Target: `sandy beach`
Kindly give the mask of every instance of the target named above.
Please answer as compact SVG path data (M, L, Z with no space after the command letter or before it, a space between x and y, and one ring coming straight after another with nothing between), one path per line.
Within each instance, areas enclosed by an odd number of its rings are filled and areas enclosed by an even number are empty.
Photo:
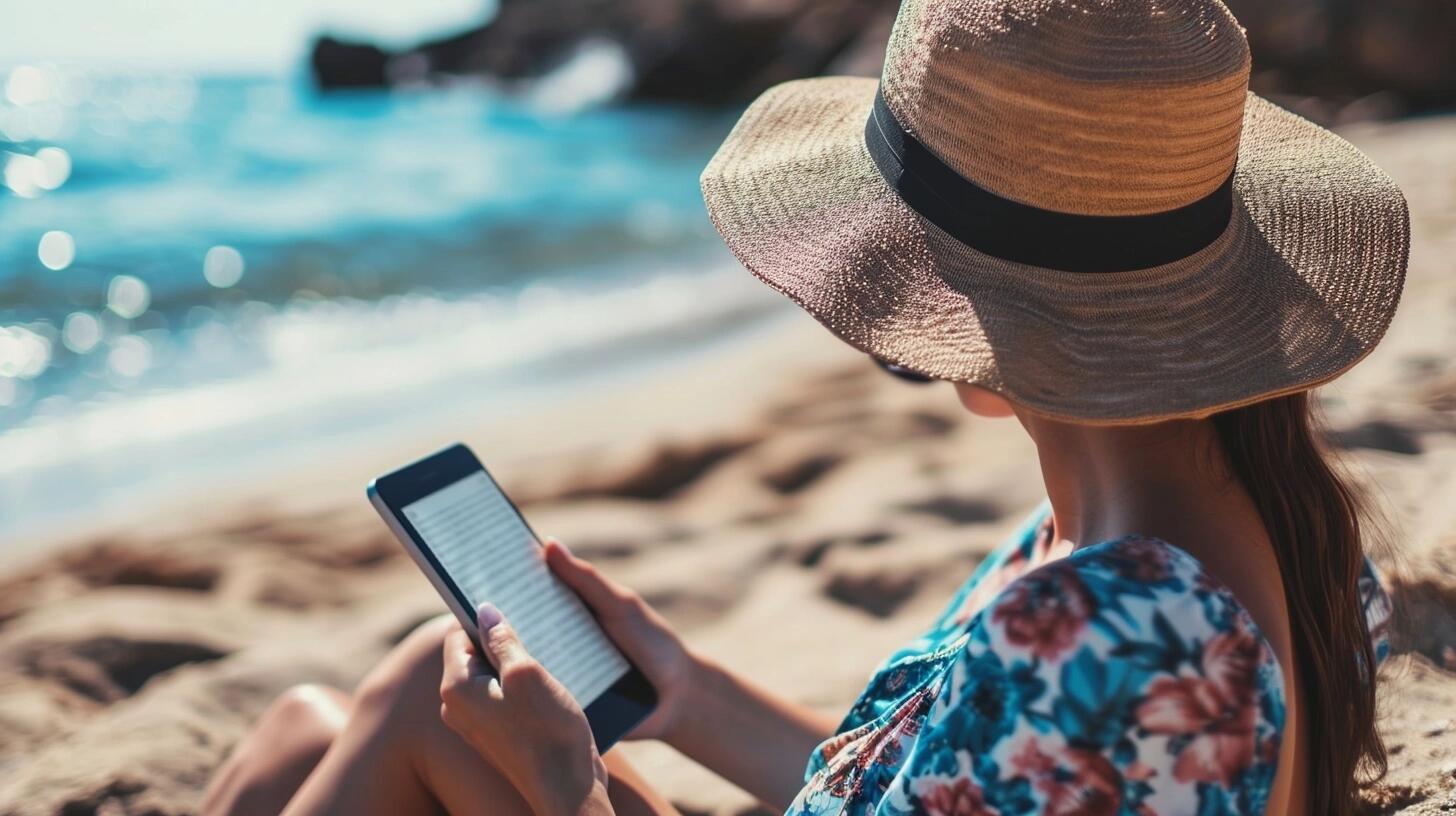
M540 528L642 592L697 646L790 695L831 713L846 708L877 661L924 626L947 596L1044 496L1032 447L1016 427L968 417L947 386L911 387L887 377L805 317L787 313L763 330L608 386L463 427L401 429L376 447L298 463L225 495L180 495L170 508L44 541L14 542L0 584L0 814L191 814L212 771L271 698L290 685L311 680L351 688L388 647L443 606L363 499L363 485L378 473L457 438L471 445ZM1323 395L1333 439L1389 517L1387 548L1374 552L1400 608L1393 657L1382 672L1382 722L1391 756L1390 774L1366 795L1369 814L1430 814L1456 811L1456 502L1456 162L1456 118L1363 126L1346 134L1400 182L1410 199L1415 239L1405 299L1384 346ZM751 799L662 745L634 744L621 748L687 813L740 813L754 808Z

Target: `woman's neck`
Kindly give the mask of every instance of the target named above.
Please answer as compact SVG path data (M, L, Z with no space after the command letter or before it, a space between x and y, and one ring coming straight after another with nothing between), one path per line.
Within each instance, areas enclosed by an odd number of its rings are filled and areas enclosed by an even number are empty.
M1229 536L1264 541L1257 511L1228 466L1211 423L1204 421L1176 421L1142 426L1096 427L1059 422L1027 414L1018 415L1037 447L1043 477L1052 508L1055 536L1080 547L1134 533L1163 538L1189 550L1202 559L1204 542L1227 541Z

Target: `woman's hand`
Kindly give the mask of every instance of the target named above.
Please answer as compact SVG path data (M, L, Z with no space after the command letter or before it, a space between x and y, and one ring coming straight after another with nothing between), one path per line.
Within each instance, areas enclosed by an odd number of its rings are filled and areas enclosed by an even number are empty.
M479 631L485 653L483 657L466 632L457 624L446 637L440 695L442 720L497 768L525 798L535 814L611 814L607 793L607 771L596 749L586 716L567 690L528 654L515 632L492 605L483 604L478 613Z
M547 541L545 556L552 571L584 600L614 643L650 681L660 697L656 710L628 737L660 739L779 810L784 811L802 786L804 765L814 748L834 731L836 721L773 693L688 649L663 618L635 593L607 578L589 563L570 554L558 541Z
M650 715L627 735L627 739L659 739L672 742L700 661L689 651L663 618L637 594L606 577L590 563L573 555L558 541L550 538L546 543L545 559L556 576L576 592L590 608L610 639L645 676L657 692L658 704Z

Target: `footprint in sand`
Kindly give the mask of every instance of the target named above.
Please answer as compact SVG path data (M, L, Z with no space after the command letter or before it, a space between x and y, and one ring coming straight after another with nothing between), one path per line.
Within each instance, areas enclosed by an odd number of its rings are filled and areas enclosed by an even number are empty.
M904 573L894 574L883 571L868 571L856 572L842 571L830 575L823 586L823 593L830 599L862 610L878 618L888 618L902 605L913 597L921 587L925 576L918 573Z
M991 522L1001 518L1004 512L994 503L981 499L960 497L951 495L939 495L926 500L905 504L900 508L908 512L938 517L955 524L965 524Z
M184 665L213 661L227 656L227 652L213 645L195 641L134 638L106 635L71 641L49 640L25 644L16 660L22 672L35 679L53 681L97 703L109 704L133 695L152 679Z
M75 577L89 587L116 586L138 586L206 592L214 588L220 576L220 569L215 565L185 556L175 551L176 547L154 551L142 549L124 542L104 542L66 555L61 561L61 570Z
M806 456L764 473L761 477L762 481L780 495L792 495L808 487L826 475L843 461L843 456L831 453L821 453Z
M1407 455L1418 455L1423 451L1423 447L1417 435L1410 430L1393 422L1378 419L1364 422L1347 429L1331 431L1326 435L1333 446L1347 449L1367 449Z
M1391 646L1394 653L1417 652L1450 671L1456 671L1456 588L1441 579L1424 578L1413 580L1397 579L1390 582L1390 592L1393 605L1397 612L1391 630Z

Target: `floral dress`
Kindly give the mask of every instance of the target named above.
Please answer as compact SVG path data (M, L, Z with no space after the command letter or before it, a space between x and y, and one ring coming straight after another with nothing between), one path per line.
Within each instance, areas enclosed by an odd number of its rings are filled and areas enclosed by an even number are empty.
M1280 665L1244 607L1188 553L1162 540L1133 536L1070 551L1054 545L1049 507L1044 503L1013 538L986 559L930 630L879 667L840 727L840 733L819 745L809 763L804 787L788 814L933 814L937 816L1065 816L1263 814L1275 772L1286 708ZM1378 659L1385 658L1389 600L1367 560L1361 591Z

